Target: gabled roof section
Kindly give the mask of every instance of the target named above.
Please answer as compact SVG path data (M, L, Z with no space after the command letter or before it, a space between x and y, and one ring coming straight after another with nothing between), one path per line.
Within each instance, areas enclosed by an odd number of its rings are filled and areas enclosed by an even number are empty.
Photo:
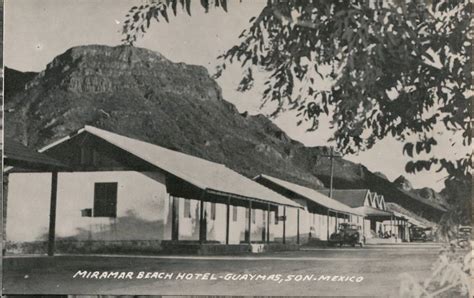
M353 208L361 207L365 205L366 198L370 200L370 191L367 189L337 189L333 191L332 198L344 204ZM316 190L319 192L329 197L329 190L325 189L326 190Z
M383 195L379 195L379 208L383 210L386 210L386 205L385 200Z
M89 133L145 161L154 166L187 182L203 190L211 191L253 199L276 204L302 208L302 206L290 200L246 177L228 168L221 164L217 163L169 149L153 144L127 137L91 126L86 126L75 134ZM72 138L74 136L68 136L42 149L45 151L55 146Z
M253 179L257 179L261 178L269 181L292 192L318 204L332 210L358 215L363 215L358 212L352 208L336 200L332 199L316 190L299 185L283 180L273 177L267 175L261 174Z
M379 196L376 192L372 192L371 195L372 200L371 205L371 207L376 208L380 208L380 194Z
M9 138L5 138L4 145L4 158L6 166L13 166L25 169L32 170L41 170L48 171L61 169L65 169L68 167L57 160L52 158L45 154L36 151L14 140Z

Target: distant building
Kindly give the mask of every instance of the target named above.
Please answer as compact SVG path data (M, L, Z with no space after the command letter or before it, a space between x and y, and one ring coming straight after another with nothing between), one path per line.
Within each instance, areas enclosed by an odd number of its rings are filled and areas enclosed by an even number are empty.
M301 215L301 233L300 237L304 238L304 242L310 238L327 241L329 236L337 231L339 223L347 222L358 223L359 225L368 229L370 222L364 220L364 214L356 209L352 208L348 204L332 199L316 190L273 177L262 174L254 178L254 180L303 206L304 210Z
M409 242L408 219L404 214L400 213L396 214L388 209L383 195L380 195L367 189L337 189L333 191L332 198L351 207L363 214L365 218L369 221L368 230L365 231L369 238L382 238L386 235ZM329 194L329 190L317 190L321 193L327 195Z

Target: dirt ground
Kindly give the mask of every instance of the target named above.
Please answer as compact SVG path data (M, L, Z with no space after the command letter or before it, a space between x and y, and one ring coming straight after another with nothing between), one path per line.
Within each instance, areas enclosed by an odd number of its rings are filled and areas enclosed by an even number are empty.
M255 255L227 256L64 256L47 257L37 256L9 257L4 259L3 294L118 294L141 295L147 294L178 295L310 295L315 296L332 295L397 296L403 274L408 278L420 281L428 277L431 272L431 266L438 255L438 247L431 245L376 246L361 248L340 248L324 249L310 248L295 252L268 253Z

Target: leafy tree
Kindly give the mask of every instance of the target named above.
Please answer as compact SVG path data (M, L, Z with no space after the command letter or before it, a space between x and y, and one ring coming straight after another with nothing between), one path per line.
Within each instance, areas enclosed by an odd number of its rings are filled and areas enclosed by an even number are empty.
M377 141L390 136L404 143L403 153L414 159L406 164L406 171L412 173L430 169L434 165L449 172L446 184L449 194L464 188L466 192L450 199L454 208L450 220L466 224L470 222L470 208L471 163L469 154L453 162L442 157L420 158L421 154L429 154L438 142L433 131L442 128L447 132L460 135L463 146L471 146L470 104L472 100L470 85L472 80L471 67L470 14L472 6L469 0L433 1L402 0L384 1L365 0L333 1L270 0L257 17L251 19L249 27L240 34L240 41L221 56L216 76L221 75L228 63L239 63L244 71L238 90L244 91L252 88L254 81L253 72L257 69L268 72L262 103L277 103L273 115L277 115L287 108L298 110L298 124L310 120L312 130L317 129L320 114L329 115L335 132L333 138L341 152L350 154L371 148ZM124 43L132 44L147 31L152 21L167 21L181 9L191 16L191 0L150 0L148 4L132 7L127 15L123 29ZM227 0L201 0L200 4L207 11L216 6L227 11ZM331 90L319 90L316 82L320 79L331 80Z

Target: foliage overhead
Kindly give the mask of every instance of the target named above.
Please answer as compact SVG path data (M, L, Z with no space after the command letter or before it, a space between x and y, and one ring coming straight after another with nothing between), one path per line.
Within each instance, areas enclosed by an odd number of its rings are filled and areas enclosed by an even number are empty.
M219 76L229 63L239 63L244 70L239 90L245 91L253 87L255 70L268 72L262 103L276 102L275 116L287 108L298 110L298 124L310 120L312 130L317 129L319 115L329 115L335 132L333 138L341 152L350 154L370 148L379 140L391 136L405 143L403 153L411 157L430 152L438 143L434 129L462 135L462 145L469 146L471 142L470 104L472 100L470 86L472 79L471 67L470 14L473 5L469 0L431 1L402 0L382 1L355 0L349 1L334 1L270 0L257 17L252 18L248 28L241 33L239 43L228 50L219 58L221 62L215 75ZM176 15L179 8L191 15L191 0L150 0L146 5L131 7L123 28L124 42L132 45L150 26L151 21L169 20L170 14ZM410 161L406 166L406 172L427 171L436 163L439 171L446 169L450 180L463 184L470 179L471 157L466 155L453 162L441 157L433 157ZM207 11L214 6L227 11L227 0L201 0L200 5ZM317 88L320 79L332 81L328 91Z

